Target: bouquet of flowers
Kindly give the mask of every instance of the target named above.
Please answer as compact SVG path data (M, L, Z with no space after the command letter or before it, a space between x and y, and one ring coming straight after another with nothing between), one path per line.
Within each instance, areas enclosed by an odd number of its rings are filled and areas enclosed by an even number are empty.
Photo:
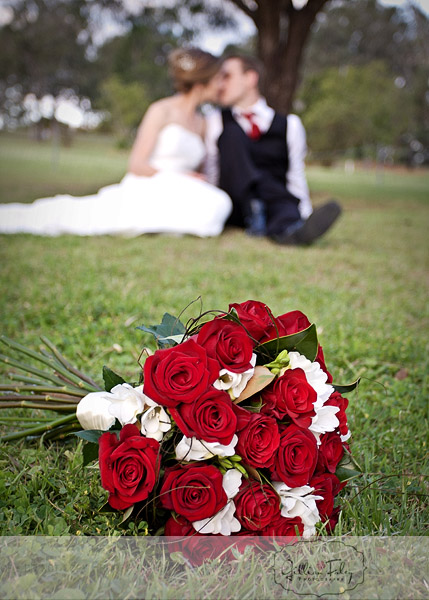
M134 387L104 366L105 391L98 389L93 381L86 377L78 395L78 384L62 373L63 395L74 399L72 419L77 418L83 430L76 434L88 442L84 448L85 463L98 458L102 486L109 492L108 502L113 509L126 512L124 517L146 522L149 535L182 536L225 536L310 537L316 533L316 526L333 531L340 511L337 496L348 480L357 474L348 443L350 436L346 413L348 401L343 395L354 389L358 382L345 386L335 385L327 368L314 324L299 310L275 317L267 305L257 301L229 304L228 312L209 311L183 325L180 320L166 313L160 325L139 328L156 336L158 348L154 353L147 350L139 384ZM66 421L67 426L76 427L76 421ZM84 376L74 370L74 377Z

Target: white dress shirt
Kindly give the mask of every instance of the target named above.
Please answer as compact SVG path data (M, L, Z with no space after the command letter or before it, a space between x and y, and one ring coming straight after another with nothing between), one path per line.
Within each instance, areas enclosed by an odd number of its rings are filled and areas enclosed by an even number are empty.
M286 138L289 160L289 167L286 173L286 187L288 191L300 200L299 209L302 218L306 219L313 211L305 174L306 138L305 130L299 116L290 113L287 117L287 131ZM219 152L217 143L223 129L222 116L220 110L214 110L206 116L206 143L207 155L205 160L204 171L208 181L214 185L219 185ZM253 113L253 120L263 134L268 131L274 118L275 110L268 106L264 98L260 98L255 104L244 111L236 107L232 107L232 113L237 122L247 134L252 126L249 121L242 113Z

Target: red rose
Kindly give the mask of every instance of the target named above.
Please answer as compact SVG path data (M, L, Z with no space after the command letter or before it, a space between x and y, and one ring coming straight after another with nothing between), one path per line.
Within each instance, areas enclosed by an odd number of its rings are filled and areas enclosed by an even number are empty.
M202 535L198 534L188 536L188 537L177 542L177 550L181 551L183 554L193 566L198 566L209 560L214 560L228 548L232 545L229 536L216 535ZM224 554L222 558L227 558Z
M168 519L166 523L164 535L175 539L166 541L166 548L170 553L175 552L181 552L188 561L194 566L198 566L207 560L211 560L217 558L222 554L223 559L235 558L229 551L230 547L235 547L235 540L231 541L232 537L214 534L212 535L202 535L195 530L191 522L179 515Z
M164 532L165 537L181 537L193 535L199 535L194 528L191 522L182 516L178 515L172 516L166 521Z
M197 342L206 349L208 355L217 361L220 369L224 369L236 373L241 373L252 368L251 361L253 353L253 344L243 328L239 325L225 319L216 319L204 325L200 331L197 338Z
M159 404L170 408L175 407L181 402L191 403L199 396L204 393L217 378L219 371L217 363L207 356L205 349L198 345L194 340L190 339L172 348L157 350L154 355L148 357L144 365L144 393Z
M315 362L318 362L323 371L327 374L328 378L327 379L327 383L332 383L333 379L332 376L326 367L323 350L321 345L319 343L318 349L318 353L316 357Z
M265 485L253 480L247 480L241 487L238 493L234 498L236 509L235 516L246 530L259 531L280 515L280 498L270 485Z
M253 467L267 467L271 465L278 447L280 438L278 426L274 418L265 415L256 413L252 413L240 407L234 407L238 418L237 427L238 442L235 451L243 458L244 462Z
M280 435L280 439L279 448L274 458L274 463L271 469L274 481L282 481L288 486L292 488L307 485L314 472L317 461L317 444L316 439L310 431L300 428L294 424L284 428Z
M155 486L158 477L160 464L159 453L160 446L158 441L141 436L138 429L135 425L129 424L121 428L119 441L115 433L106 432L99 437L99 462L102 486L110 493L108 502L114 509L123 510L138 502L146 499Z
M324 500L317 500L316 503L322 520L325 521L332 512L334 507L334 498L345 485L345 483L341 483L339 479L332 473L321 473L323 474L316 475L311 479L309 485L314 488L314 495L322 496Z
M335 432L329 432L320 436L321 445L319 447L319 452L317 464L317 471L319 472L328 471L332 473L335 473L337 466L344 454L344 448L339 434Z
M191 404L182 404L175 408L171 408L170 412L177 424L179 428L186 437L195 437L200 440L208 442L218 442L224 445L228 445L231 441L236 430L237 420L230 397L226 392L211 388Z
M261 413L270 414L281 420L287 414L295 424L303 428L307 428L311 425L312 417L315 415L314 404L317 400L317 394L313 387L308 383L304 372L301 368L287 370L281 377L275 380L273 384L264 389L262 393L262 399L264 403L261 409Z
M297 310L295 311L291 311L280 316L275 319L275 323L270 325L267 329L261 341L267 341L278 337L282 337L293 334L308 328L311 324L305 314Z
M337 406L340 410L335 414L339 421L339 430L342 436L348 434L348 429L346 411L349 402L348 399L343 397L340 393L335 391L331 395L328 400L325 404L325 406Z
M265 333L266 329L272 325L274 321L274 318L268 306L262 302L249 300L240 304L234 303L229 305L229 310L234 308L240 321L252 338L257 341L261 340Z
M326 528L328 532L328 533L333 534L338 521L341 510L341 508L342 507L338 506L333 509L332 513L328 516Z
M178 464L172 467L166 468L160 495L161 503L163 507L174 511L192 521L200 520L214 515L227 504L227 496L222 486L223 478L221 473L214 465L201 464L197 465L193 464L182 465Z
M290 518L286 518L280 515L265 527L260 533L260 535L275 538L276 543L283 545L297 541L297 531L299 536L302 536L304 530L304 526L300 517ZM282 541L277 538L287 538Z

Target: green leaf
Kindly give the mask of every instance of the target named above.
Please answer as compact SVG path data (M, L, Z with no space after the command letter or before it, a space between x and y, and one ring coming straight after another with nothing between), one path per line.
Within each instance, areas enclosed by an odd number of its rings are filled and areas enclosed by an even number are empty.
M362 470L346 447L344 446L344 454L340 462L337 467L335 474L340 481L347 481L358 476L362 475Z
M356 477L361 475L361 472L356 470L347 468L340 466L338 466L336 470L335 474L341 482L350 480Z
M112 388L117 385L125 383L125 380L105 365L103 367L103 378L105 386L105 391L110 392Z
M258 355L258 364L266 363L268 359L274 360L282 350L292 351L296 351L303 355L312 362L315 360L318 350L318 342L316 326L313 324L306 329L297 333L273 339L263 343L256 347L255 351Z
M101 435L106 432L100 430L81 430L83 431L74 432L74 435L88 442L98 444L98 441Z
M82 466L84 467L93 461L97 459L98 459L98 451L99 447L97 443L88 443L83 446L82 452L83 456L83 464Z
M186 331L185 327L179 319L165 312L161 324L147 327L143 325L136 328L149 333L154 336L160 348L170 347L178 344L182 339Z
M354 390L359 385L361 378L359 378L354 382L350 384L342 385L340 385L332 384L335 390L341 394L345 394L350 392Z
M162 337L158 338L158 344L164 346L166 346L177 345L181 343L183 338L183 334L177 334L179 335L174 335L166 337Z
M121 524L125 522L131 515L133 511L134 507L134 505L131 505L124 513L120 522Z

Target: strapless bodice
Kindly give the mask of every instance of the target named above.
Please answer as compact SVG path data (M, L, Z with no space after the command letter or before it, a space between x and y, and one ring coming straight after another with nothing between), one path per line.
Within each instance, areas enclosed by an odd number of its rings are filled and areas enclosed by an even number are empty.
M177 123L171 123L164 126L160 132L154 149L149 161L153 167L162 171L174 171L183 172L196 170L204 159L205 153L205 147L202 138L196 133Z

